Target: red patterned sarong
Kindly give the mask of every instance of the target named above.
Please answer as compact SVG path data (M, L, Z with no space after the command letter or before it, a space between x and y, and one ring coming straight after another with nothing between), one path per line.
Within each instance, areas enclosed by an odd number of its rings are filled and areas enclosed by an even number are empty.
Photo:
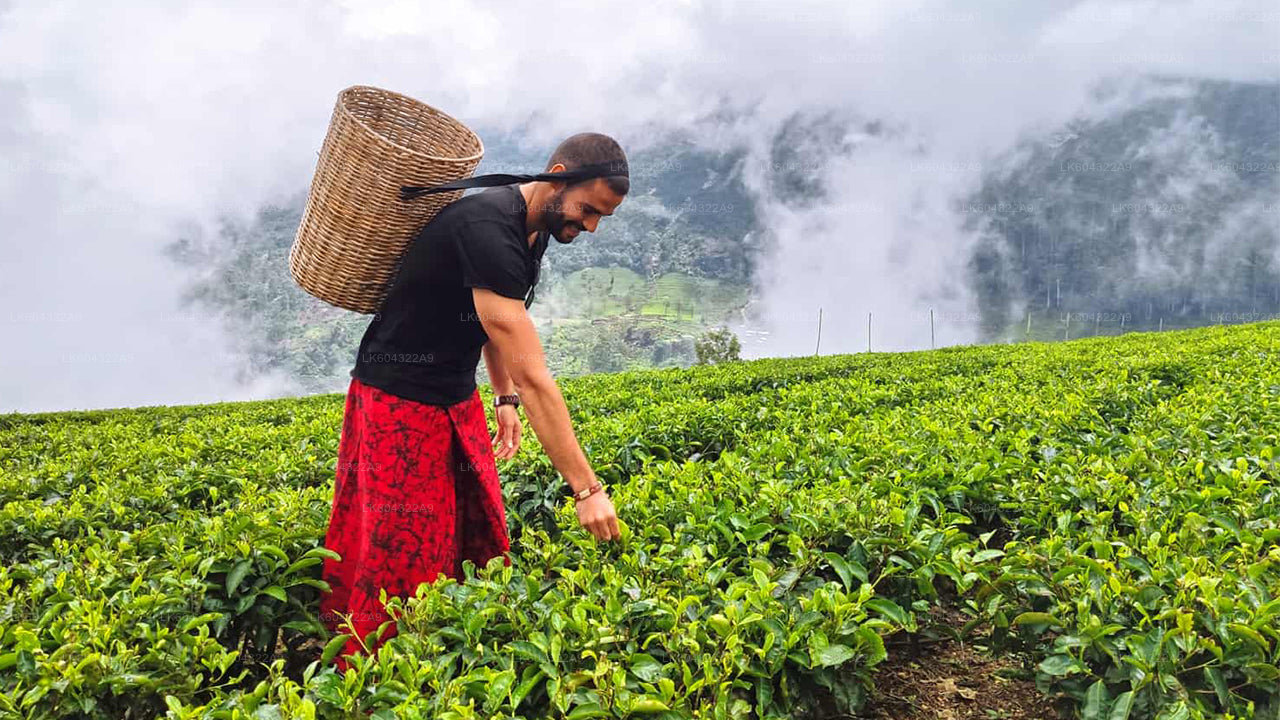
M412 597L420 583L436 581L441 573L461 580L463 559L484 567L490 558L510 551L506 517L483 405L478 390L468 399L447 407L419 403L384 392L353 377L347 391L331 515L323 546L341 555L342 561L324 559L323 576L333 592L321 595L321 622L333 633L351 633L340 614L351 614L354 627L361 639L390 618L378 598L383 587L389 596ZM362 651L355 638L349 640L336 660L339 671L346 670L345 655ZM382 642L398 633L394 624L383 634Z

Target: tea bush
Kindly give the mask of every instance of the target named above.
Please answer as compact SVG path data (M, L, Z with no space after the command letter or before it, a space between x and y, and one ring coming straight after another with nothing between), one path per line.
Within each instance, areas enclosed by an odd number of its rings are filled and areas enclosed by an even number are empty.
M772 718L854 714L865 705L891 634L922 632L922 615L935 604L958 608L996 651L1031 653L1040 690L1071 699L1084 718L1275 718L1280 710L1280 512L1275 455L1280 436L1280 322L1056 343L952 348L927 352L772 359L581 377L561 383L583 446L612 497L625 529L621 542L598 544L579 527L565 485L528 431L520 455L500 467L512 536L512 565L466 566L465 577L420 585L414 597L385 599L401 631L340 675L331 660L347 636L330 637L315 615L325 586L320 577L343 403L342 394L256 402L0 416L0 716L19 718L304 718L643 717Z

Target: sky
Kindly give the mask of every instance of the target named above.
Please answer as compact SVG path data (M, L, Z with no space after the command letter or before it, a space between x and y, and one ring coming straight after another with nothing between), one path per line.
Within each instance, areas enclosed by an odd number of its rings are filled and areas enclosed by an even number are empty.
M264 374L246 385L233 380L236 359L220 319L181 309L177 298L191 278L159 253L185 227L214 228L218 217L242 217L307 187L338 90L353 84L379 85L421 99L480 129L520 130L529 146L551 148L564 136L586 130L609 133L631 152L645 147L664 129L685 129L707 148L748 150L743 179L759 204L759 222L773 239L755 295L771 340L743 348L749 356L812 353L817 308L823 309L823 353L865 350L867 312L877 319L872 336L877 350L927 347L927 309L937 310L939 345L972 341L976 312L956 273L972 242L951 205L1022 138L1057 133L1072 119L1121 112L1155 91L1142 79L1152 73L1253 82L1280 81L1280 9L1272 2L998 1L652 2L153 2L0 0L0 413L195 403L277 397L288 380ZM775 200L769 182L769 140L795 116L837 118L847 130L825 146L799 149L826 192L821 202L800 208ZM851 129L873 121L888 131L874 136ZM1104 79L1118 90L1104 98L1093 92Z

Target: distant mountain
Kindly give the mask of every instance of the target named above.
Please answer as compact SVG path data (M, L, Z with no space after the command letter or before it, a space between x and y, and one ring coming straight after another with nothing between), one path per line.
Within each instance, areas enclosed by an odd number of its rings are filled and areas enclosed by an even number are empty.
M740 155L707 152L679 139L630 156L633 183L627 201L593 233L580 236L570 246L553 242L545 256L538 296L531 311L539 325L553 373L563 375L641 367L693 364L695 335L725 322L729 314L746 303L754 262L753 248L742 241L753 223L753 207L735 170ZM225 219L216 239L190 235L173 241L167 250L174 261L201 270L201 277L187 289L184 301L214 310L225 319L245 359L241 379L271 370L294 378L301 393L344 390L361 336L372 317L331 307L296 286L288 270L288 256L307 196L302 192L283 206L264 207L249 225ZM527 150L509 136L483 132L487 152L475 175L493 172L541 172L550 149ZM483 363L478 376L486 381Z
M1019 143L995 163L974 194L955 201L966 226L980 237L965 272L979 303L984 340L1048 338L1143 328L1178 327L1260 319L1280 311L1280 86L1162 79L1160 94L1127 111L1101 120L1080 121ZM615 214L570 245L553 244L546 254L538 298L532 309L554 373L564 375L647 366L688 365L694 361L693 339L748 307L760 257L777 239L757 224L756 191L798 210L827 199L815 172L853 136L874 137L886 132L878 122L796 114L772 139L764 187L749 189L743 177L746 150L711 152L678 131L631 155L632 192ZM281 207L265 207L250 225L226 221L217 238L183 237L170 246L171 257L204 273L188 290L188 300L214 309L225 317L246 356L244 376L279 370L295 378L302 393L342 390L369 317L333 308L298 289L288 272L287 259L305 199L305 190ZM517 135L483 131L487 152L476 172L541 172L551 148L529 148Z
M1114 329L1124 317L1128 328L1174 327L1262 319L1280 309L1280 85L1162 79L1163 95L1116 116L1097 121L1075 123L1050 136L1023 143L1009 153L1006 171L991 174L961 208L982 238L969 266L988 338L1020 337L1025 314L1059 325L1069 312L1082 331L1103 322Z

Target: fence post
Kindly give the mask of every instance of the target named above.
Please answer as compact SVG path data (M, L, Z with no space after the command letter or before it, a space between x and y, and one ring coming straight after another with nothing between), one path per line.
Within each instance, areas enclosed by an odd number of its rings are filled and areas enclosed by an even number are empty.
M934 325L934 312L933 308L930 308L930 320L931 342L931 348L936 350L936 339Z
M822 309L820 306L818 317L817 340L817 344L815 347L815 357L819 354L820 340L821 331L822 315Z

